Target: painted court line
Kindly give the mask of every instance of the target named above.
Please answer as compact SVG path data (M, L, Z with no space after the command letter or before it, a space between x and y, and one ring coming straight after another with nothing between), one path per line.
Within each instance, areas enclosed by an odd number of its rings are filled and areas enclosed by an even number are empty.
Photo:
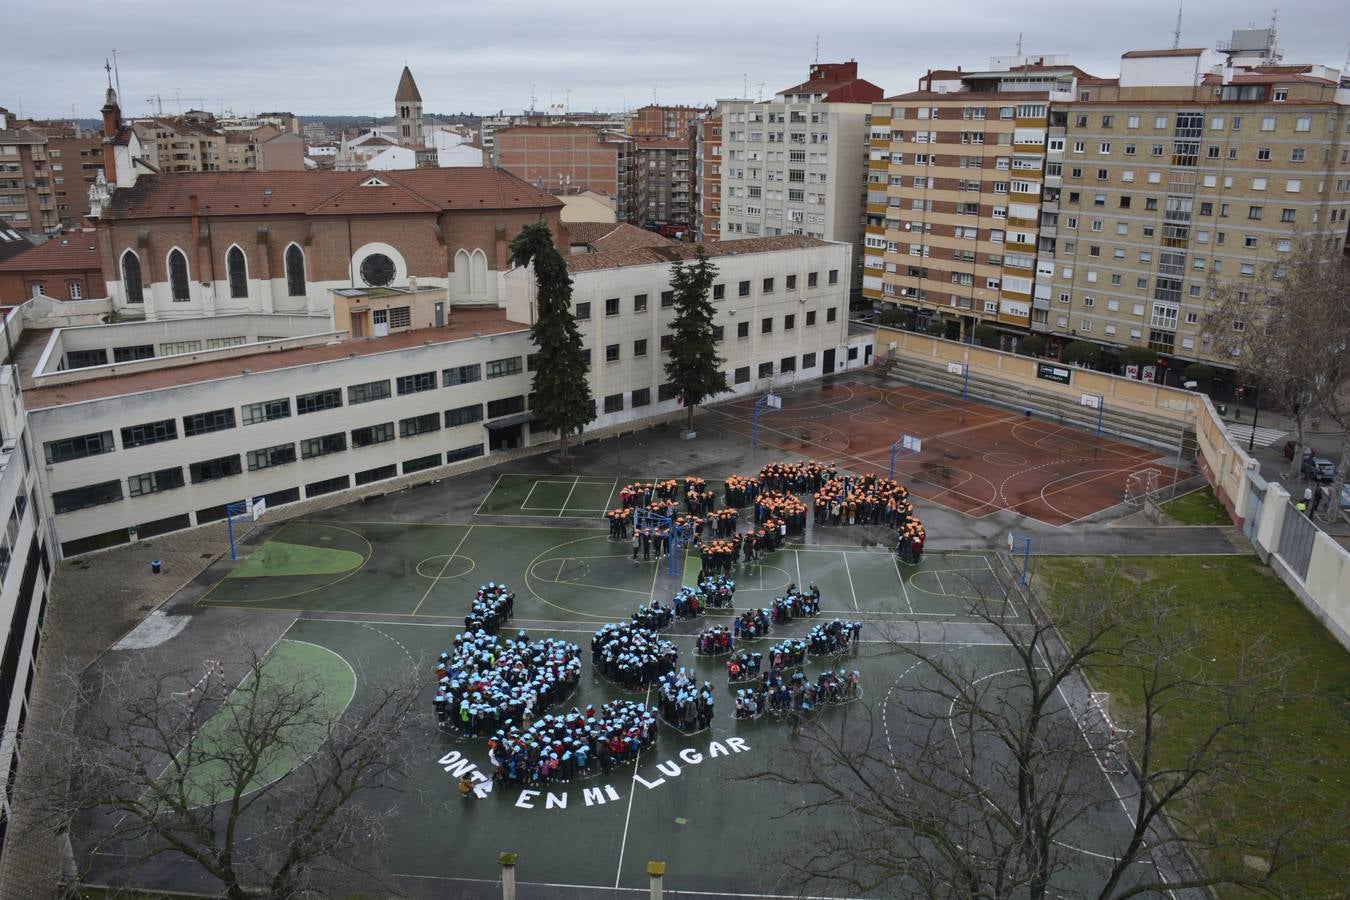
M560 518L567 510L568 504L572 496L579 481L579 477L574 476L572 484L566 497L557 514Z
M430 585L410 615L415 615L430 594L438 584L442 576L462 547L469 535L476 526L470 525L452 552L447 558L437 575L432 581Z
M663 894L674 896L741 898L745 900L865 900L865 898L829 897L823 895L750 893L664 889ZM517 881L518 886L613 892L637 894L646 897L651 895L649 887L635 888L565 883ZM459 876L445 876L426 874L393 873L396 878L415 879L495 885L500 885L500 879L484 879Z
M482 508L491 497L497 488L504 474L499 474L492 487L480 503L478 508L475 511L474 515L478 515L482 510Z
M604 504L604 508L600 512L601 517L612 508L612 501L617 490L620 478L616 477Z
M902 594L909 612L914 615L914 608L911 599L908 594L904 576L899 567L898 559L892 556L892 562L894 566L902 588Z
M854 586L848 561L848 553L844 551L843 555L846 573L849 583L855 609L855 612L860 611Z
M534 490L540 482L538 479L531 481L531 485L525 496L520 503L519 508L523 511L529 506L528 502Z
M637 773L643 748L640 747L638 753L634 759L634 769L632 779L630 783L630 796L625 821L614 886L617 890L621 879L623 861L626 848L626 842L630 824L633 801L637 793L636 788ZM649 705L650 699L651 684L649 682L644 700L644 707Z

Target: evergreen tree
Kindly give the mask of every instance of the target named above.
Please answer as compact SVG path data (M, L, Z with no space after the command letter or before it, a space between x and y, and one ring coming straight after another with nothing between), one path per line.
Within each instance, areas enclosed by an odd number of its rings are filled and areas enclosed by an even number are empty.
M675 388L688 411L687 430L693 431L694 409L707 399L731 390L721 366L726 361L717 355L713 324L714 310L710 297L713 282L719 271L709 262L700 244L695 262L689 265L675 264L672 268L670 286L674 296L675 318L672 324L673 346L664 369L668 380Z
M534 394L532 412L545 427L559 433L561 461L568 461L568 437L596 418L595 404L590 391L586 353L571 307L572 282L563 258L556 249L547 224L540 222L525 226L510 245L512 264L518 266L534 265L536 288L534 320L530 336L539 350L532 386Z

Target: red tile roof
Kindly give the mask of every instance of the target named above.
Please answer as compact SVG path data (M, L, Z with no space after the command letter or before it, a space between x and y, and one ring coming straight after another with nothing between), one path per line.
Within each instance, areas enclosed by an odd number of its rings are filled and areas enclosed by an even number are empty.
M650 246L568 256L564 258L569 272L577 272L687 261L696 258L698 248L702 246L706 255L711 259L720 257L785 250L804 249L825 246L827 242L803 235L782 235L777 236L728 241L720 241L703 244L667 242L665 246Z
M101 270L101 265L94 233L76 232L66 236L52 238L0 263L0 272L31 272L35 273L78 270Z
M812 65L809 80L777 93L785 95L810 94L824 94L824 102L871 102L882 99L884 92L880 87L857 77L857 63L852 61L844 63L817 63Z
M102 217L108 221L189 216L190 198L196 197L201 213L213 215L337 215L449 211L469 209L532 209L561 207L562 202L502 169L479 167L454 167L375 172L316 171L312 172L222 172L167 174L140 177L134 186L116 190ZM387 186L361 186L373 181Z
M485 308L451 308L447 326L435 328L418 329L378 338L357 339L331 344L284 350L259 349L256 353L243 353L222 359L192 362L187 354L182 365L44 387L29 387L25 373L25 408L32 410L238 376L246 369L254 373L313 364L356 356L371 355L419 346L467 339L476 334L493 335L527 330L529 326L507 320L504 310Z

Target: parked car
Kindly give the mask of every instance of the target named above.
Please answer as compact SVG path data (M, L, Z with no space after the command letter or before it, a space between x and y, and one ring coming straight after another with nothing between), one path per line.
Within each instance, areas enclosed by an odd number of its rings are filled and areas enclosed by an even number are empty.
M1288 440L1283 447L1283 455L1285 459L1292 460L1294 455L1295 440ZM1311 456L1315 456L1317 453L1316 449L1308 446L1303 447L1303 455L1305 459Z
M1334 480L1335 474L1335 467L1331 460L1324 457L1312 456L1305 456L1302 461L1301 468L1301 475L1310 480L1321 482L1330 482Z

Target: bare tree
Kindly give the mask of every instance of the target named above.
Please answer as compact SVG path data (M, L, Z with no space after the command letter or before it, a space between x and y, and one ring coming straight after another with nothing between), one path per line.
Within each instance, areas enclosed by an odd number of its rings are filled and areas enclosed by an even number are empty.
M166 677L147 670L143 655L110 670L85 672L62 742L42 750L69 760L69 767L53 766L51 780L36 787L44 812L41 826L70 832L81 864L97 867L98 880L124 884L157 865L190 863L208 876L230 900L259 896L289 898L362 878L378 882L378 850L395 809L375 801L398 780L410 755L403 750L422 684L412 670L384 680L362 681L344 712L323 701L324 686L313 675L268 665L266 659L249 652L246 676L223 703L210 678L188 685L185 676Z
M1294 243L1290 251L1253 267L1252 277L1220 281L1212 274L1209 283L1210 306L1204 321L1204 333L1219 355L1228 357L1244 376L1260 387L1263 401L1268 399L1291 416L1296 424L1295 449L1287 475L1298 476L1305 444L1305 423L1319 409L1342 430L1338 470L1326 515L1335 518L1337 505L1335 501L1350 469L1350 264L1332 241L1305 236Z
M886 696L848 707L845 714L818 716L803 727L786 759L748 777L785 788L801 802L783 814L810 822L815 813L843 814L853 827L812 831L779 861L808 885L865 894L970 900L1083 896L1109 900L1227 884L1278 895L1278 874L1295 860L1285 844L1287 824L1245 844L1218 837L1204 813L1213 793L1253 760L1246 725L1280 686L1279 667L1255 646L1241 678L1227 682L1209 680L1182 664L1195 637L1171 612L1165 596L1143 594L1108 579L1060 611L1074 626L1071 647L1042 616L1016 617L1001 599L979 600L969 611L979 622L977 638L966 625L959 639L1001 645L997 663L958 644L894 644L907 663ZM1126 670L1142 698L1132 740L1123 742L1120 723L1092 718L1082 668ZM1199 701L1223 712L1179 753L1163 752L1162 736L1176 712ZM1258 869L1243 864L1242 854L1265 861ZM1079 852L1085 834L1091 836L1093 853ZM1110 784L1102 776L1121 763Z

